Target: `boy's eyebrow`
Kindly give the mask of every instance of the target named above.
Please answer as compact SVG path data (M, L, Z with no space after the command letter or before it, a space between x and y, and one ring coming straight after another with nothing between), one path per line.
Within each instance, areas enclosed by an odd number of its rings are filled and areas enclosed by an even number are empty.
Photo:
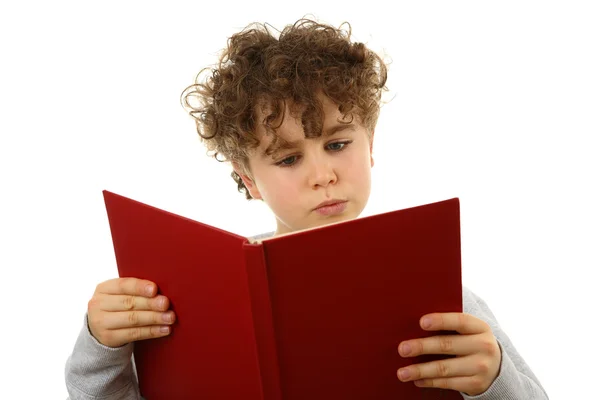
M303 140L291 141L291 142L279 137L274 139L271 144L267 147L263 153L262 157L272 156L276 153L282 150L286 150L296 148ZM349 129L353 131L356 130L356 126L352 123L339 123L324 130L323 135L326 137L331 136L340 131L344 130Z
M325 136L330 136L340 131L347 129L349 129L353 131L356 130L356 126L352 123L339 123L337 124L332 126L325 130L324 133Z

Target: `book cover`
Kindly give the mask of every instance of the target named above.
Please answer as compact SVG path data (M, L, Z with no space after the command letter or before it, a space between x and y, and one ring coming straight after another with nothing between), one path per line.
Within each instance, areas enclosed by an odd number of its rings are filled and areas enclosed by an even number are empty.
M459 200L452 199L301 231L256 242L243 237L142 203L108 191L103 191L120 275L147 279L157 283L159 292L170 298L177 320L169 337L136 342L134 351L141 393L148 400L188 398L293 400L342 398L347 399L462 399L459 393L434 389L424 389L397 380L396 369L407 365L444 357L428 356L405 359L398 355L397 348L401 341L440 333L421 331L418 319L428 312L462 312Z

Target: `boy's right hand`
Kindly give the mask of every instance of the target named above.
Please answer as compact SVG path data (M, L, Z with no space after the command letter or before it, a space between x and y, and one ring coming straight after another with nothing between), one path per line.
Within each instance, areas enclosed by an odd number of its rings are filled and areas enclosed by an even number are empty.
M88 324L91 334L102 344L109 347L118 347L134 341L160 337L168 335L171 330L170 326L175 320L175 315L173 311L169 311L169 301L165 296L157 295L157 285L151 281L134 278L116 278L104 282L98 285L92 298L88 303Z

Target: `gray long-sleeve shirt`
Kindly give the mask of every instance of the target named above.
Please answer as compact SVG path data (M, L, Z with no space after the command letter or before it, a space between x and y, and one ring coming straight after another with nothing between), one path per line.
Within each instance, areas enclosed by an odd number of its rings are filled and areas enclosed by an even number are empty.
M144 399L140 396L134 364L132 343L118 348L113 348L102 345L92 336L89 330L86 316L83 327L75 345L73 352L68 359L65 367L66 383L70 400L135 400ZM547 395L536 377L512 344L507 335L503 332L491 311L484 301L469 290L463 286L463 311L479 318L489 324L500 346L502 358L499 375L485 393L475 396L462 395L465 400L537 400L548 399Z

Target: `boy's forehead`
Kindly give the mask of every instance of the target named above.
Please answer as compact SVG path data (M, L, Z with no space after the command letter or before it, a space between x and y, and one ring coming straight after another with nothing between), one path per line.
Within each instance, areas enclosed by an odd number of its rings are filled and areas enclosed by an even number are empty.
M306 139L301 119L306 106L299 106L288 101L284 103L285 109L270 123L276 128L269 132L265 125L266 121L274 112L273 104L267 99L262 99L256 105L254 109L255 113L255 120L259 122L255 127L255 132L260 142L260 148L266 148L279 141L290 142ZM338 108L338 105L324 95L321 94L317 96L322 108L324 119L322 122L322 127L324 132L333 126L338 124L343 117Z
M261 143L270 143L278 137L284 140L289 141L296 140L303 136L303 131L301 117L295 113L294 114L287 104L285 111L280 113L276 118L272 118L271 116L272 112L270 108L259 110L256 120L260 122L255 128L257 137ZM269 123L275 128L271 129L267 129L267 121L270 116L272 120Z

